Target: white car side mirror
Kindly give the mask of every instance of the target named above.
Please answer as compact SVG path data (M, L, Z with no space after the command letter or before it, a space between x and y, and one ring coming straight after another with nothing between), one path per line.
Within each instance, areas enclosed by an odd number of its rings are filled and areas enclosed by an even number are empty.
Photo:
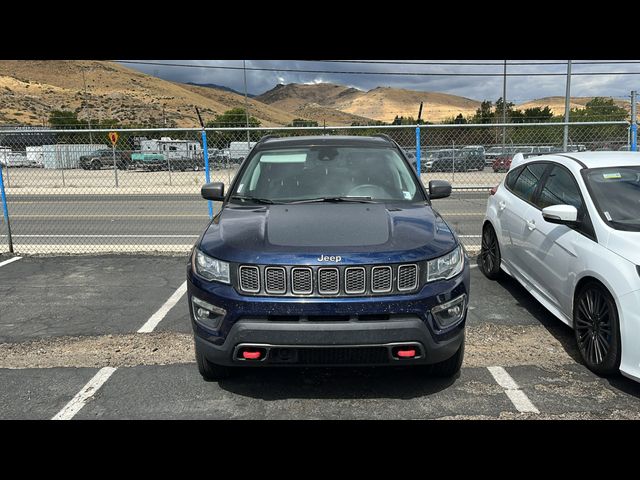
M542 210L542 216L547 222L557 224L573 224L577 222L577 218L578 212L575 206L568 205L564 205L555 205L547 207Z

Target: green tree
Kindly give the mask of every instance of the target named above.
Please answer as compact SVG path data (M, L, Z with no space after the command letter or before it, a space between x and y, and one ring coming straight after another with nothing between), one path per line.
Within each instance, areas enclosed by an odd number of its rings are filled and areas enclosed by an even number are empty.
M295 118L291 123L286 126L291 127L318 127L318 122L313 120L307 120L299 118Z
M234 108L216 116L213 120L206 122L206 127L213 128L247 128L247 116L244 108ZM247 131L237 130L239 131L217 131L208 139L209 147L228 148L231 141L247 141ZM259 127L261 124L259 120L253 116L249 116L248 121L249 128ZM249 136L251 141L258 141L264 133L260 132L252 131Z
M49 125L53 128L60 129L67 129L82 128L86 127L86 122L79 120L76 112L65 110L53 110L50 114L48 120Z

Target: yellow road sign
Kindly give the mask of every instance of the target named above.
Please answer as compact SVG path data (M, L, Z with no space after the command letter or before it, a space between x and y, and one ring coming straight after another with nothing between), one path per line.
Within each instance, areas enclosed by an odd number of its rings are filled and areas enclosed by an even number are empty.
M113 146L115 146L118 140L118 133L116 132L109 132L108 136Z

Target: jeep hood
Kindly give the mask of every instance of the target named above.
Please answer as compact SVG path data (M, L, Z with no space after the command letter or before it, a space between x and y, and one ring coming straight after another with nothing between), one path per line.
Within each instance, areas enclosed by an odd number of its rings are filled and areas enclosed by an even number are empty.
M312 204L254 206L227 205L208 227L202 237L199 248L208 255L230 262L264 264L290 264L323 265L318 259L321 255L338 255L342 257L341 264L389 263L418 261L443 255L454 248L457 241L445 221L426 204L414 204L316 203Z

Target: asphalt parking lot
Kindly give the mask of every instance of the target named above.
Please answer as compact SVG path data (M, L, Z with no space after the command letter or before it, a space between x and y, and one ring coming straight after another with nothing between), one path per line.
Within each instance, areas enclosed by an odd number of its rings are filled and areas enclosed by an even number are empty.
M623 377L597 378L580 363L571 330L556 320L513 280L490 282L473 267L465 362L458 377L447 380L432 378L411 369L393 368L250 369L221 382L204 382L196 370L184 287L186 256L119 255L26 257L6 263L12 257L0 255L0 386L0 419L197 419L554 419L640 419L640 385Z

